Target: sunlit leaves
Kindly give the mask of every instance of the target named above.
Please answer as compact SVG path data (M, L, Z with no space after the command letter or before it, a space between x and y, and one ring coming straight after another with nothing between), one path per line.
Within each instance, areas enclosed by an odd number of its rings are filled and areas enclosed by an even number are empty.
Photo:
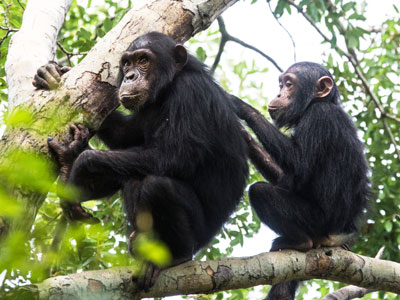
M202 62L206 61L207 55L203 47L198 47L196 51L196 55L198 59Z
M32 125L34 120L34 116L32 112L26 109L15 109L9 114L4 123L8 126L17 127L15 126L22 127Z
M40 155L22 151L17 149L13 149L4 157L0 166L0 177L8 186L20 186L28 190L29 190L41 193L47 193L53 183L55 176L53 172L52 166L46 158Z
M134 250L136 254L145 261L150 261L161 267L165 267L172 261L172 257L170 252L165 244L158 240L153 238L151 234L139 234L134 242Z

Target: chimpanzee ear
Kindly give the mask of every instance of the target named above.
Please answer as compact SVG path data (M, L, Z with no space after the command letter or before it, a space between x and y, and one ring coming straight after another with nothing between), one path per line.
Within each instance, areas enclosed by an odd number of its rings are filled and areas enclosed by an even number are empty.
M174 52L174 56L176 63L177 70L181 71L186 64L188 60L188 57L187 52L184 46L180 44L177 44L175 47Z
M316 92L315 97L318 98L323 98L329 95L333 87L334 83L332 79L328 76L323 76L317 81L316 88Z

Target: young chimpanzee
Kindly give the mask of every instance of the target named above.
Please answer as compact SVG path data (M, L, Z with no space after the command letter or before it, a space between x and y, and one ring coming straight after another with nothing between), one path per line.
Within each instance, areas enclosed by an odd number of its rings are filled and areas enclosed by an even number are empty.
M64 203L64 208L71 219L87 219L91 216L81 208L79 202L111 195L121 188L124 206L132 237L142 229L136 220L139 215L151 215L154 232L169 248L173 257L172 265L191 259L194 253L206 245L220 229L236 207L242 195L248 173L247 158L247 144L232 103L227 95L198 60L187 53L185 48L164 34L153 32L137 38L122 55L120 62L120 80L118 94L120 102L133 113L126 116L115 110L105 121L96 133L112 151L86 150L79 154L82 145L86 144L89 134L84 127L72 126L75 135L73 144L62 146L54 139L50 139L49 146L58 154L61 165L72 165L67 182L78 187L83 191L81 198L72 203ZM61 72L59 65L50 64L39 69L34 81L35 86L44 88L48 85L57 86ZM154 283L159 271L154 265L148 263L148 268L140 286L146 289Z
M260 220L281 236L273 241L271 251L282 249L295 249L303 251L324 246L341 246L349 242L357 231L362 216L367 208L369 192L368 166L363 152L363 145L357 135L357 130L350 118L340 106L339 91L330 73L318 63L302 62L293 65L279 77L280 92L275 99L270 102L268 110L277 127L273 126L257 111L239 99L233 97L239 117L246 121L253 130L272 160L259 160L254 162L257 167L271 183L259 182L252 185L249 192L250 201ZM290 282L273 286L267 299L294 299L297 282ZM279 130L283 126L292 131L290 136L283 134Z

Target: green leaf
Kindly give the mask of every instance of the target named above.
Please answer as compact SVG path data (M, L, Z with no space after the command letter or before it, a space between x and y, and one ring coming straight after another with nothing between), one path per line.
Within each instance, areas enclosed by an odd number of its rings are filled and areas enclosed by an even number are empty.
M347 3L342 6L342 10L345 12L350 11L348 10L354 9L354 8L356 4L355 2L350 2L348 3Z
M313 1L311 0L303 0L299 3L299 7L302 7L307 5L311 2Z
M86 30L87 29L81 28L80 28L77 34L79 38L80 37L81 37L85 40L90 40L91 38L91 33Z
M198 47L196 50L196 55L198 59L202 62L206 61L207 55L203 47Z
M282 16L284 9L286 5L287 4L283 1L279 1L277 6L276 7L274 11L274 15L278 16L278 17Z
M389 220L384 223L385 230L389 233L391 232L393 227L393 223Z
M319 16L318 9L314 3L313 3L309 6L310 12L311 18L312 18L314 22L318 22L320 20Z
M110 31L112 28L112 21L108 18L107 17L104 21L103 28L104 26L105 32L106 32Z

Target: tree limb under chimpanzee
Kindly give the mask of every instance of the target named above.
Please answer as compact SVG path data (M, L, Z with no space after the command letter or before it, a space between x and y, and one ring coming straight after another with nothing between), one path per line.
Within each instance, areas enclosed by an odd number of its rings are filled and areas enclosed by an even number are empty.
M224 258L214 261L191 261L162 271L156 283L147 293L143 292L136 293L135 283L132 279L133 272L131 267L123 267L97 271L90 271L47 279L39 284L20 288L19 292L36 297L35 299L46 300L56 296L60 299L64 299L67 295L74 299L138 299L146 297L159 297L202 293L206 294L226 290L236 289L268 284L274 284L290 280L328 279L376 290L382 289L396 293L400 293L400 264L388 261L358 255L340 248L322 248L305 252L289 250L265 253L250 257L238 258Z

